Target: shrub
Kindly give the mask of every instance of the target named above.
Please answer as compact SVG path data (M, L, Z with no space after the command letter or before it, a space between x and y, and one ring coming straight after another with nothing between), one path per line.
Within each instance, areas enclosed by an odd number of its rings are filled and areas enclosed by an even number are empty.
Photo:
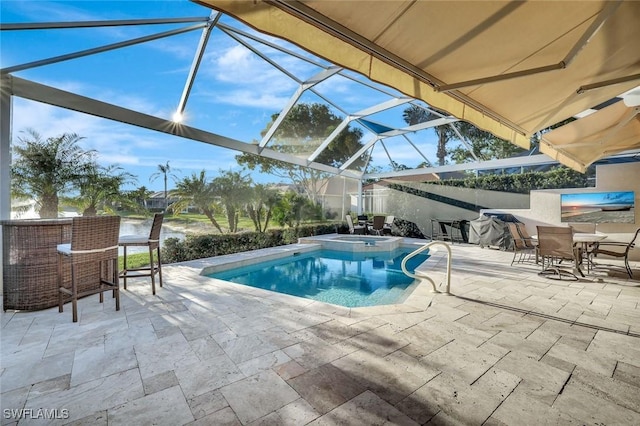
M470 188L527 194L532 190L543 189L578 188L590 187L589 175L580 173L571 169L564 167L557 167L553 169L545 172L532 172L519 174L489 175L463 179L455 179L425 182L431 184Z
M255 232L248 232L229 234L189 235L182 241L175 238L170 238L164 241L162 250L163 256L163 262L172 263L236 253L246 251L297 243L299 237L336 233L336 225L330 224L322 224L283 229L269 230L263 233Z
M404 237L425 239L426 238L417 225L414 223L403 219L395 218L392 227L392 235L400 236Z

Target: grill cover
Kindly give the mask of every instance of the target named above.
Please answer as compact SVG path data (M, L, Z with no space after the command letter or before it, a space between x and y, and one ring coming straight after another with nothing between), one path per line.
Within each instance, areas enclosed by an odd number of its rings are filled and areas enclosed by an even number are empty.
M511 245L512 240L506 222L495 217L486 216L482 215L477 219L470 222L469 243L478 244L483 247L486 246L497 246L501 249L504 250L508 249Z

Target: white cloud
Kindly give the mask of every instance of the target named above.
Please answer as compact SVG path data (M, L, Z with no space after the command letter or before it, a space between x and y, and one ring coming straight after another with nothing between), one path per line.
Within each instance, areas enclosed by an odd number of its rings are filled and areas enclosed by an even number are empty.
M237 106L264 108L268 108L274 111L281 109L284 104L288 101L289 97L285 96L279 96L275 93L270 93L258 92L246 89L242 90L235 90L228 93L216 96L216 101Z
M212 58L214 69L214 75L217 80L221 82L234 84L258 88L269 91L279 91L286 90L290 91L296 87L296 83L290 78L243 46L238 45L222 51L217 56Z
M84 138L80 143L86 149L94 149L99 153L98 160L103 163L138 164L140 159L132 153L136 149L149 147L148 139L140 138L130 131L132 127L92 116L62 109L48 105L24 100L18 98L14 102L13 118L14 140L23 136L22 131L31 128L38 132L43 138L54 137L66 133L75 133Z
M244 47L238 45L227 49L217 51L207 57L207 61L209 65L204 71L206 76L213 80L213 85L204 96L210 96L213 102L232 105L276 110L280 110L297 89L297 83Z

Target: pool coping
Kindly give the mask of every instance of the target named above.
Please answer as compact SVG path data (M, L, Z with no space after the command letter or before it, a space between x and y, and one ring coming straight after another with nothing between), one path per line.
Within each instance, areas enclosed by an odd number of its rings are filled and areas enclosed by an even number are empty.
M401 247L404 239L403 237L389 236L358 235L346 234L337 234L329 234L299 238L299 243L321 244L325 249L359 253L374 253L380 251L391 251Z

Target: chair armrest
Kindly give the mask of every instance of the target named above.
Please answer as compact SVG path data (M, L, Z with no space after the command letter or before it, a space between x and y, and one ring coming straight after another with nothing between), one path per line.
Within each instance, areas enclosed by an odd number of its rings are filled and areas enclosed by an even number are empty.
M598 242L598 246L602 246L619 247L626 247L630 244L629 243L619 242Z

